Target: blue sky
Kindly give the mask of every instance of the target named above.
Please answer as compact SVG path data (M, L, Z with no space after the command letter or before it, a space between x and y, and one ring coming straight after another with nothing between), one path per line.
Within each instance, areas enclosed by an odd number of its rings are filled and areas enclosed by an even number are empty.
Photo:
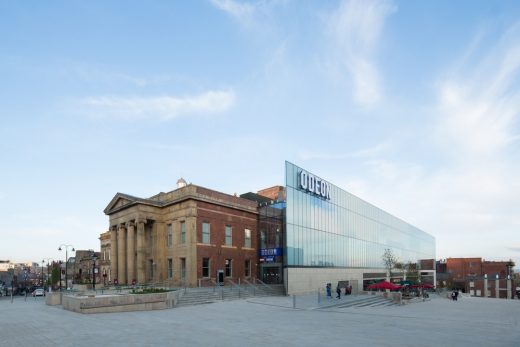
M487 259L513 259L520 265L520 145L520 2L514 1L256 1L209 0L205 1L29 1L0 3L0 214L3 224L0 241L0 258L17 261L65 258L57 249L62 242L80 249L99 248L98 234L108 229L108 218L102 211L117 192L143 197L174 189L176 180L182 176L189 182L231 194L253 191L283 182L284 160L289 160L437 237L437 258L481 256Z

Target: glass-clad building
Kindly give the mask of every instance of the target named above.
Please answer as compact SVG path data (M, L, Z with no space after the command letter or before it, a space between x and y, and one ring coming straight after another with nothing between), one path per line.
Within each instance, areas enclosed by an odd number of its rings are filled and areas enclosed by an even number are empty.
M325 283L336 281L346 281L355 289L363 289L363 281L369 279L384 278L386 274L382 256L386 249L390 249L395 256L403 263L409 262L418 264L424 259L435 259L435 241L434 237L396 217L347 192L325 180L287 161L285 165L286 187L286 202L285 206L283 274L285 284L288 293L308 292L319 288Z

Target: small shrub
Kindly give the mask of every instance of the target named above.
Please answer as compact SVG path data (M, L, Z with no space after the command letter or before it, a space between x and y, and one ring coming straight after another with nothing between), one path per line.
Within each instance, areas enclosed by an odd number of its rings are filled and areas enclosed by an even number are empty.
M141 290L137 290L133 289L131 293L134 294L142 294L161 293L170 291L168 289L156 288L145 288Z

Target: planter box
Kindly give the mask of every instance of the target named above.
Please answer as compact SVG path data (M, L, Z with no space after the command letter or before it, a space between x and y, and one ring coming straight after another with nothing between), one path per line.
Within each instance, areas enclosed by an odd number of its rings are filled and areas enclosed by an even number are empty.
M63 295L62 304L64 309L80 313L105 313L114 312L145 311L172 308L177 300L175 292L171 291L172 292L145 294L125 294L86 296L75 296Z

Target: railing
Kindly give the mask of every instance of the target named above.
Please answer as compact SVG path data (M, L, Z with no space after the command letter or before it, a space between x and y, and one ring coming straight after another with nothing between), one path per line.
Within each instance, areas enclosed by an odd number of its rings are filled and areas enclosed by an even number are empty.
M271 292L272 290L272 288L268 285L259 279L257 278L254 280L259 283L267 290Z
M229 279L226 279L228 280L224 280L226 281L232 285L231 290L232 292L234 289L238 291L238 296L240 299L241 295L241 289L240 285L237 285L233 280Z
M256 296L256 286L248 281L249 280L244 279L243 282L245 282L247 286L251 289L252 289L253 296Z

